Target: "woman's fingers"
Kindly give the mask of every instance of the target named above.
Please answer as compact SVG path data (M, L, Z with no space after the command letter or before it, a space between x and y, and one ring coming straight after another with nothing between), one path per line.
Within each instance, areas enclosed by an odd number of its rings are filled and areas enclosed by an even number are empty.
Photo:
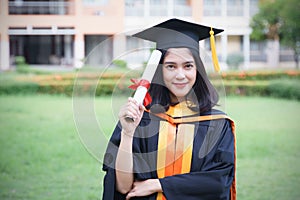
M130 97L128 100L128 101L123 108L121 112L119 117L125 118L128 117L135 119L140 117L141 113L141 108L140 110L141 105L138 104L134 99Z

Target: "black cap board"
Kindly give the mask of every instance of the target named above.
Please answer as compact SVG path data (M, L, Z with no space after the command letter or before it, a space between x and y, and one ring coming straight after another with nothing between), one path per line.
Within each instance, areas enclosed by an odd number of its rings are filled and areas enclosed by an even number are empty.
M192 48L199 51L199 41L211 37L210 31L212 30L214 33L214 35L221 33L224 30L220 29L213 28L206 26L186 21L174 18L173 18L156 25L131 36L158 43L157 44L156 49L164 49L180 47L185 47Z

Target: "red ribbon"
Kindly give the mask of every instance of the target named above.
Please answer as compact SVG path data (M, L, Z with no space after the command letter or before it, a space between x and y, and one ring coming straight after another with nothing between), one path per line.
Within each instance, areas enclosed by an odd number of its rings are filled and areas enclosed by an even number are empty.
M140 86L144 87L148 89L149 89L150 85L150 82L147 80L143 79L139 80L135 79L130 79L133 84L128 87L134 90L135 90ZM147 92L143 102L144 106L145 106L149 105L152 101L152 99L149 93Z

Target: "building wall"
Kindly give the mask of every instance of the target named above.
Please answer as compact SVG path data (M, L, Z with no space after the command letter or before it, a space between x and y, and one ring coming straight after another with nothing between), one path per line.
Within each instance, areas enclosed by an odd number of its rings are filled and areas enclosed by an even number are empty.
M85 56L90 55L90 51L95 45L95 41L91 42L92 38L102 38L101 42L102 46L98 48L99 53L105 51L112 55L112 57L105 57L105 61L117 58L133 47L137 48L142 46L151 47L151 44L141 41L132 40L128 43L128 36L132 31L136 31L164 20L173 17L178 17L183 19L196 21L202 24L224 29L225 31L216 37L216 44L219 60L222 65L226 65L226 60L228 55L238 51L242 53L245 61L243 67L245 69L252 68L258 62L263 64L265 61L259 52L263 52L260 45L260 49L252 50L250 38L251 30L249 26L250 19L258 10L258 0L79 0L59 1L69 6L69 10L60 9L56 14L9 14L9 4L7 0L0 0L0 69L5 70L9 69L11 64L9 39L11 35L17 36L36 35L64 35L65 51L73 66L79 67L83 64L81 61ZM292 52L284 50L281 56L281 66L290 61ZM142 52L140 58L146 59L149 53ZM19 12L20 7L16 7L15 13ZM252 58L257 62L250 64ZM204 45L208 51L209 51L209 45ZM89 40L88 44L84 43ZM131 45L136 42L137 44Z
M73 64L80 66L82 60L87 52L84 52L84 39L85 35L100 35L111 36L118 32L121 32L124 28L124 5L123 1L117 0L104 1L104 4L94 3L84 3L88 1L76 0L71 0L66 2L69 3L71 11L67 13L54 15L44 14L9 14L9 6L8 1L2 0L0 2L0 69L4 70L9 69L10 65L9 46L9 35L57 35L59 34L74 35L74 43L73 48L74 55Z

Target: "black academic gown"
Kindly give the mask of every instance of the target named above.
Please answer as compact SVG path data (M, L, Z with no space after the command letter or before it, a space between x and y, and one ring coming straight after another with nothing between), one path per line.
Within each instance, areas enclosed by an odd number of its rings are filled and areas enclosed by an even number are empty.
M169 200L227 200L231 199L231 189L235 174L235 140L233 132L233 122L227 119L210 120L189 122L195 124L194 140L193 144L192 157L190 172L188 173L164 177L159 179L161 184L164 196ZM166 120L148 113L145 111L143 117L136 131L133 141L133 149L134 155L133 157L134 179L140 181L152 178L158 178L156 169L157 159L156 155L159 130L159 124L160 120ZM116 189L116 180L114 166L121 135L121 128L119 123L113 133L105 155L103 169L106 173L103 186L103 200L121 200L125 199L126 195L120 194ZM131 199L142 200L156 200L157 193L144 197L136 197ZM225 114L215 110L208 112L202 114L204 115Z

